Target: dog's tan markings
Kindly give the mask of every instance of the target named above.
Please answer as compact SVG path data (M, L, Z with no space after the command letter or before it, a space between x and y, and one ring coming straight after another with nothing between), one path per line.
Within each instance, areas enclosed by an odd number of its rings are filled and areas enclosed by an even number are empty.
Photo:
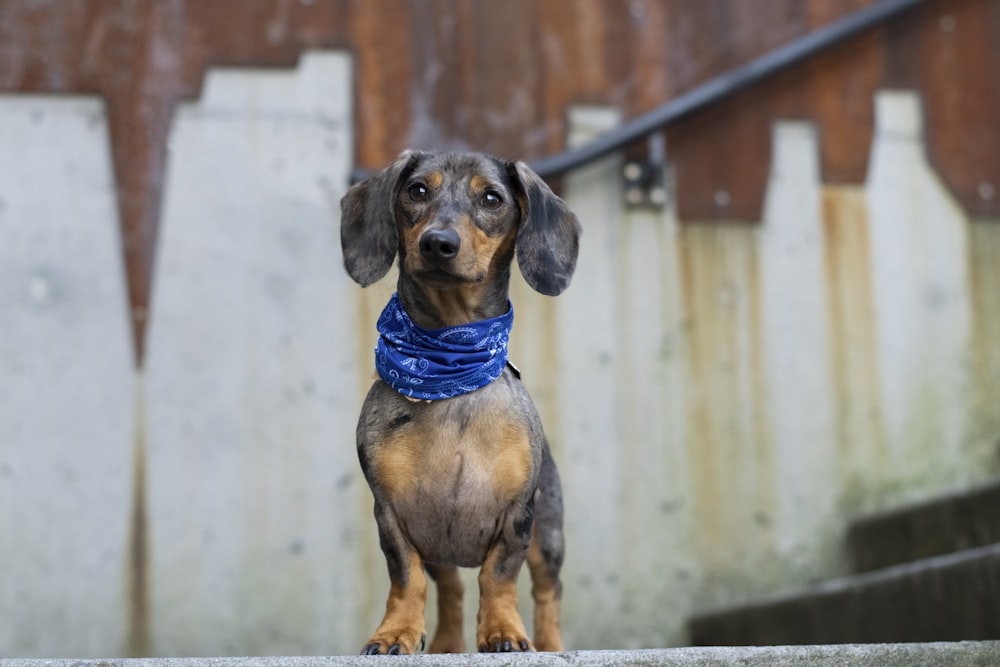
M461 452L469 463L469 471L478 470L488 476L496 497L514 497L525 485L531 472L532 451L526 425L506 415L477 415L470 423L466 434L444 433L415 426L393 437L377 450L373 457L375 469L388 496L398 501L410 500L421 487L422 478L414 472L436 462L452 461L455 452ZM450 468L440 467L423 480L424 490L432 490L436 487L450 488L449 480L437 478L438 474L446 478L451 472Z
M433 292L427 295L428 299L443 323L442 327L458 326L476 320L475 313L476 306L479 302L478 296L483 288L477 285L463 285L448 291Z
M534 651L535 648L529 639L524 625L517 608L516 571L512 578L501 578L497 576L497 560L501 550L495 547L488 555L479 573L480 603L477 618L477 631L476 644L480 652Z
M420 557L413 551L407 555L408 574L406 586L401 586L394 583L390 588L386 606L386 612L382 622L366 644L365 652L386 654L387 653L415 654L425 639L424 611L426 600L427 583Z
M435 566L434 579L438 587L438 625L428 651L432 653L460 653L465 651L465 643L463 633L463 600L464 586L456 567Z
M401 232L403 239L403 244L406 251L404 268L411 272L419 270L423 265L423 260L421 256L419 245L420 241L420 237L426 229L429 220L425 219L421 219L411 226L403 226Z
M479 313L478 308L483 301L483 293L489 288L484 283L471 282L458 285L449 290L428 292L425 296L434 309L441 322L442 327L458 326L484 318Z
M527 482L531 471L532 456L529 435L525 425L509 418L508 414L491 418L481 418L475 421L471 428L475 430L472 437L484 443L490 443L489 447L483 450L484 459L481 463L490 471L492 484L498 497L515 497Z
M515 238L514 230L507 234L499 236L490 236L477 227L473 227L470 240L476 259L477 268L481 271L484 280L491 278L495 275L498 263L509 260L510 252L513 246Z
M546 562L533 530L532 539L527 556L527 560L531 575L532 584L531 593L535 603L534 616L534 644L538 651L564 651L559 623L561 591L557 580L553 578L550 568Z
M443 172L437 171L427 173L423 178L428 187L434 190L439 189L444 181Z
M482 196L486 190L492 187L491 181L485 177L480 175L473 175L470 179L469 184L469 188L474 198Z
M412 430L395 436L376 451L374 457L374 465L384 489L391 498L409 497L415 491L419 479L413 472L426 463L423 444L424 436L418 431Z

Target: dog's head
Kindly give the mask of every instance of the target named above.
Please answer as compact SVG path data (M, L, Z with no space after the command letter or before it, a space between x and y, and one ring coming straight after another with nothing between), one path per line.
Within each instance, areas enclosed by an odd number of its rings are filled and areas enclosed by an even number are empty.
M401 270L429 286L443 289L460 283L483 282L507 268L515 251L522 275L532 288L546 295L558 295L568 286L576 264L581 229L575 215L524 162L508 162L483 154L441 153L406 151L380 173L352 187L341 201L341 240L347 273L364 287L385 276L398 252Z

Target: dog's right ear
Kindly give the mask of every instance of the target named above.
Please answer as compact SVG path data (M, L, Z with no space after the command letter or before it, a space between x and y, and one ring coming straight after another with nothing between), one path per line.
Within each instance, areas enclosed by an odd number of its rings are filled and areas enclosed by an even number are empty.
M401 180L414 168L423 154L415 151L403 151L393 163L377 174L351 187L341 201L341 218L340 233L345 269L353 280L366 287L384 277L393 264L398 247L398 234L395 216L395 200Z

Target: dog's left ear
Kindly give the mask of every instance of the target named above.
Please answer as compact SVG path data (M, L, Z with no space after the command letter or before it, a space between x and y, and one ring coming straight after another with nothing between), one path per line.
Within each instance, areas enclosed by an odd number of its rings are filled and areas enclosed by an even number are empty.
M520 189L522 217L516 243L516 253L519 268L527 283L538 292L551 296L559 295L568 287L575 269L582 229L578 220L562 199L555 195L545 182L523 162L510 163L508 169Z
M351 278L363 286L367 286L384 277L391 267L398 249L399 239L395 216L395 200L399 182L417 163L423 154L415 151L403 151L393 163L377 174L351 187L341 201L341 242L345 267Z

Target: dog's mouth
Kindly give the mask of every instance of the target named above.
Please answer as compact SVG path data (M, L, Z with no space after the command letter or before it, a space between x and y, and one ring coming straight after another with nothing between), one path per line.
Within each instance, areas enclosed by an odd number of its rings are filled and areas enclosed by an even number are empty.
M477 273L470 275L459 272L453 266L432 264L428 264L415 273L420 283L435 289L445 289L463 284L478 283L483 282L486 278L485 273Z

